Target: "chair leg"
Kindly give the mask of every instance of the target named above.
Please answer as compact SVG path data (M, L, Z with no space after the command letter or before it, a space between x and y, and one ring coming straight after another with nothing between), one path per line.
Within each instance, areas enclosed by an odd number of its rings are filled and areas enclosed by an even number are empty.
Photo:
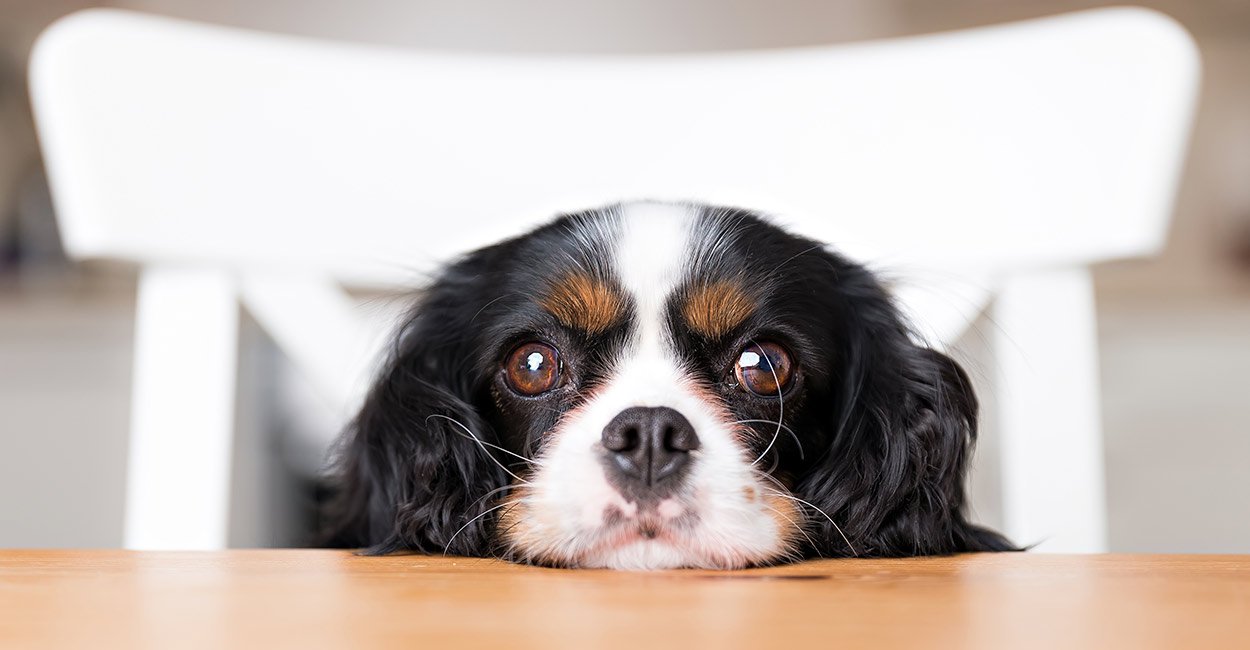
M1101 552L1106 550L1105 475L1100 417L1096 327L1092 279L1087 268L1045 271L1009 278L1004 284L994 306L999 432L1001 438L1004 518L1007 535L1017 544L1037 544L1037 550L1045 552Z
M132 549L220 549L226 546L239 322L236 292L229 274L211 270L150 267L141 272L137 307L130 445L127 484L124 547Z

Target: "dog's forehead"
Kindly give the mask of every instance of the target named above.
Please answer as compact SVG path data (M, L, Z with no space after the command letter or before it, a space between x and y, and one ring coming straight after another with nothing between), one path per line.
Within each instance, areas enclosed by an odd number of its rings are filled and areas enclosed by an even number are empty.
M749 213L676 203L637 202L568 217L561 235L561 254L550 257L551 269L543 276L539 304L565 326L592 334L604 331L634 316L636 326L644 330L661 327L670 309L682 326L708 338L723 335L747 319L754 311L765 278L754 277L744 257L748 248L741 239L744 232L761 229L782 232ZM659 340L658 332L642 331L642 340Z

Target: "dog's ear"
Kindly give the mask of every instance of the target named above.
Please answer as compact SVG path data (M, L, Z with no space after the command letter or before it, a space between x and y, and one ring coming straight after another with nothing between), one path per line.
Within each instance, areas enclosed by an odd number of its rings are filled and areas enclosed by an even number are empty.
M885 292L867 270L845 264L839 275L836 340L840 343L830 376L833 399L823 424L829 433L829 445L815 467L806 471L795 486L798 494L826 512L834 523L815 517L821 553L828 555L903 556L1014 549L1008 541L996 533L970 524L964 515L966 469L976 437L978 404L968 377L955 362L943 354L912 343L905 323Z
M331 500L327 514L326 543L337 546L364 547L370 555L402 550L481 556L491 552L489 492L507 485L507 475L498 461L474 436L487 445L500 445L497 436L479 412L476 402L481 401L472 318L480 307L473 297L481 295L488 248L447 269L420 300L396 337L391 353L363 406L336 450Z

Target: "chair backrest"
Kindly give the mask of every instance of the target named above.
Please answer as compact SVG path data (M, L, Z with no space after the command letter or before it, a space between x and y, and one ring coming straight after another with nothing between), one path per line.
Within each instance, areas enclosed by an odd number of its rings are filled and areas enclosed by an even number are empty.
M89 10L64 19L43 35L33 56L32 94L65 243L74 256L309 270L352 284L401 284L449 256L521 231L556 212L636 197L700 200L769 210L804 233L871 262L989 270L1067 264L1151 253L1163 242L1197 78L1197 59L1191 39L1171 20L1149 10L1119 8L939 35L843 46L695 55L608 57L481 56L334 44L188 23L113 10Z
M1008 532L1027 542L1056 531L1057 550L1099 550L1104 542L1092 306L1087 275L1022 276L1154 252L1163 242L1197 87L1198 59L1192 41L1176 23L1153 11L1119 8L937 35L844 46L698 55L607 57L480 56L332 44L105 10L79 12L49 27L32 56L32 99L66 249L74 256L130 260L148 268L141 282L126 544L143 548L214 548L224 544L233 366L222 362L235 344L231 312L237 296L340 408L358 398L370 355L359 347L363 329L338 285L403 286L451 256L520 232L560 212L633 198L694 200L768 210L782 223L907 280L897 295L937 343L953 339L998 288L1010 300L998 319L1051 365L1011 385L1003 428L1018 431L1003 461L1027 467L1004 469ZM1060 491L1043 488L1056 464L1079 468ZM1037 415L1058 402L1075 405L1060 422ZM1047 328L1037 321L1073 314L1067 327ZM189 373L189 359L211 370Z

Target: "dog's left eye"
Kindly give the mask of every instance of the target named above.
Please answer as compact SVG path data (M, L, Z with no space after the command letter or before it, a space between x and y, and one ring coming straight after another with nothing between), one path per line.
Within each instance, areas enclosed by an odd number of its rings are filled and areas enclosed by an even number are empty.
M779 395L789 383L793 372L793 362L788 352L781 345L770 342L764 342L757 344L752 344L744 348L734 366L734 373L739 386L756 395L764 397L773 397Z
M558 351L550 345L539 342L530 342L517 346L509 355L504 366L504 378L510 389L524 396L535 396L556 388L560 384L561 364Z

